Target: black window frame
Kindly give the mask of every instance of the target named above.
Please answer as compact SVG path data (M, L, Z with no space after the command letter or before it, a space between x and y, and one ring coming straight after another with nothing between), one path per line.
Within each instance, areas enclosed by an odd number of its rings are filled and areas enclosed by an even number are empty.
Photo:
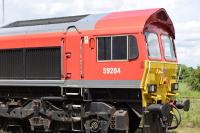
M109 62L107 61L111 62L114 61L112 62L117 61L126 61L133 60L137 59L139 55L139 51L138 47L137 38L133 35L112 35L110 36L98 36L96 37L97 41L97 51L96 49L97 53L96 51L97 55L97 61L100 62ZM127 59L113 59L113 38L115 37L126 37L126 55L127 53L126 58ZM110 54L111 52L110 56L111 54L110 60L103 60L99 59L99 38L108 38L110 37L111 39L111 47L110 51L111 49ZM130 49L131 43L130 45L129 37L133 37L135 42L135 48L137 48L135 51L137 52L134 58L133 56L131 59L130 54Z

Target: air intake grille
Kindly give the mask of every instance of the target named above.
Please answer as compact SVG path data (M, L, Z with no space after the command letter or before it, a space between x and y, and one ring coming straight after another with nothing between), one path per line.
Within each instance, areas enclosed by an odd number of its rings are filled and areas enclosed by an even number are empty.
M0 50L0 79L60 79L61 77L61 52L59 47L55 47L51 48L36 48L24 49L4 50Z
M56 79L60 78L60 74L61 68L60 64L61 60L60 55L60 49L56 48L49 48L43 49L39 48L37 49L27 49L26 52L26 78L31 79L44 79L42 78L49 79Z
M24 74L23 69L24 69L23 56L23 49L17 49L13 50L0 50L0 79L22 79L24 78Z

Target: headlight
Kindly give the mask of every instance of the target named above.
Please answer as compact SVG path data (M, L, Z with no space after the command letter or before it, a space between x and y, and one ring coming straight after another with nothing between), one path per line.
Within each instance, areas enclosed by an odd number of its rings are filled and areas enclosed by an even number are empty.
M171 86L171 91L177 91L179 87L178 83L172 83Z
M149 84L148 87L148 93L153 93L157 91L157 85L155 84Z

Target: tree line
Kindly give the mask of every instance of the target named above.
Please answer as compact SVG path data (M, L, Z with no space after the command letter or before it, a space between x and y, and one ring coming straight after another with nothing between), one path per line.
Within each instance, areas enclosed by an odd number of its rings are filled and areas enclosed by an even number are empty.
M199 66L195 68L186 66L187 65L181 65L180 64L179 69L181 69L179 77L179 80L182 82L186 82L190 88L190 89L195 90L196 90L200 91L200 66Z

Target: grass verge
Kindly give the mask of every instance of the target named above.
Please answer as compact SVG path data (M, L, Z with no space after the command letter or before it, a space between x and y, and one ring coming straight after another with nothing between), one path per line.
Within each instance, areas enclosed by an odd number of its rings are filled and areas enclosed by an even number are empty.
M178 93L179 91L179 96L176 98L180 98L178 97L183 98L198 99L200 99L200 92L198 91L191 90L186 83L180 83L179 85L179 89Z
M186 83L180 83L179 88L179 96L176 98L181 100L185 98L191 99L190 100L191 103L189 112L180 111L182 116L182 121L179 127L175 132L182 133L200 133L200 92L198 91L194 91L190 89L189 88Z

